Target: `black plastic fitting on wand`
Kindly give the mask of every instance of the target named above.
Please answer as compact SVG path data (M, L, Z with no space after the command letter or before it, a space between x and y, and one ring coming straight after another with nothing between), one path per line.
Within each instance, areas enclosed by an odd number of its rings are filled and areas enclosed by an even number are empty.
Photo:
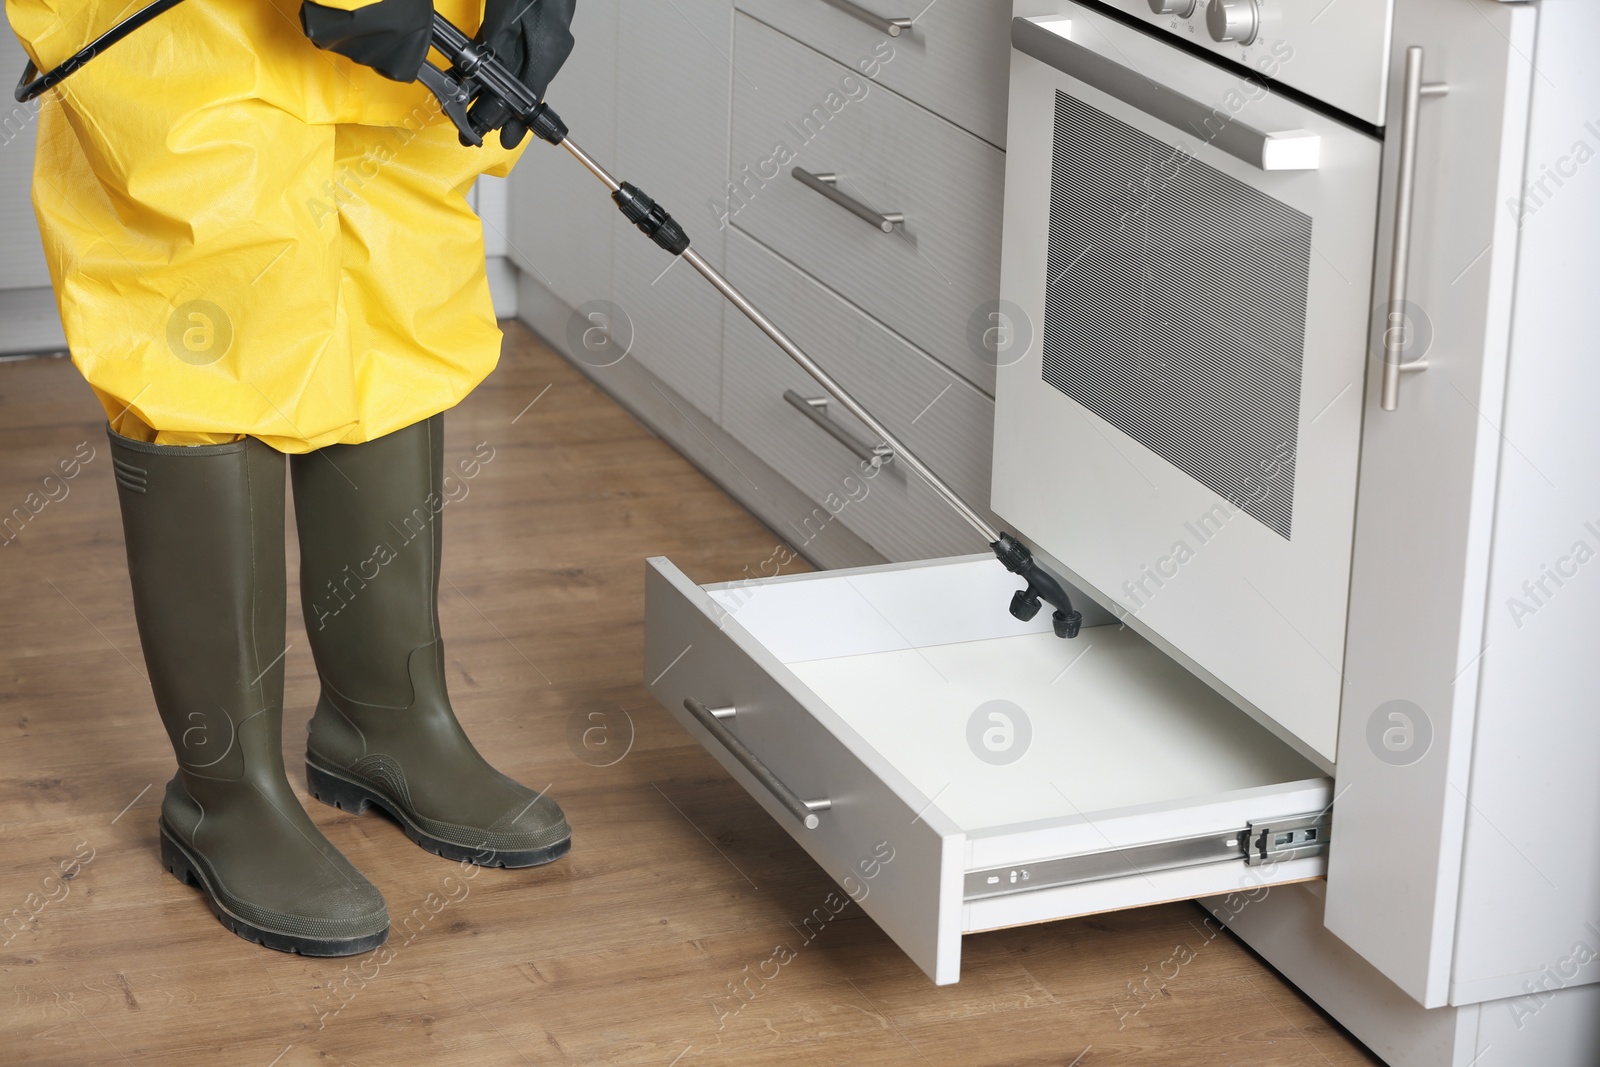
M1073 608L1070 598L1056 577L1038 563L1028 548L1010 534L1001 531L999 539L990 546L1007 570L1023 578L1028 585L1015 593L1010 605L1010 614L1022 621L1029 621L1037 615L1043 601L1049 602L1056 609L1051 619L1056 636L1065 639L1077 638L1081 629L1082 615Z
M541 102L531 115L524 116L523 120L533 134L553 145L560 146L569 133L568 128L557 113Z
M668 212L632 183L624 182L612 198L622 212L638 229L662 248L676 256L682 255L691 245L690 239L685 231Z

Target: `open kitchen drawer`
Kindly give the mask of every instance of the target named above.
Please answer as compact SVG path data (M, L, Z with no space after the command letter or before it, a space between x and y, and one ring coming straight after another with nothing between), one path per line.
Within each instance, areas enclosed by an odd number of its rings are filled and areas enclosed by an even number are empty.
M962 934L1308 879L1323 875L1331 784L1316 768L1128 628L1091 626L1070 642L1051 634L1046 612L1029 624L1012 619L1006 608L1018 582L988 555L699 587L663 557L648 561L645 672L651 691L916 963L941 985L958 981Z

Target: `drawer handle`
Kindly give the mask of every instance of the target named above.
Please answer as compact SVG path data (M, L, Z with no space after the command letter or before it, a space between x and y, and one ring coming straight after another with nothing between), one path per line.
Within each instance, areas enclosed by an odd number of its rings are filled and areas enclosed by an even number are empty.
M882 17L850 0L823 0L823 2L871 26L890 37L898 37L913 26L912 19Z
M882 444L872 445L862 441L828 416L827 409L829 401L827 397L803 397L793 389L785 390L784 399L814 423L822 428L864 462L878 467L894 459L894 451L890 446Z
M796 166L791 173L794 178L872 225L885 233L892 233L896 224L904 224L905 216L900 213L881 213L842 192L836 187L837 175L831 173L815 174Z
M1062 33L1019 16L1012 21L1012 41L1014 48L1174 127L1187 131L1213 146L1261 170L1317 170L1319 165L1320 136L1305 130L1262 132L1217 109L1173 90L1136 71L1069 39Z
M793 815L808 829L816 829L820 823L817 812L831 810L831 799L804 801L781 781L721 720L734 718L736 708L711 709L693 697L685 698L683 705L690 714Z

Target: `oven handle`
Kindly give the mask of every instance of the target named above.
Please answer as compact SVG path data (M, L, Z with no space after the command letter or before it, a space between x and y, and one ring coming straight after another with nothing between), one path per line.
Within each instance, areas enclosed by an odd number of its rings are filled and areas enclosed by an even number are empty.
M1018 17L1012 22L1012 41L1014 48L1051 67L1096 88L1261 170L1315 170L1319 167L1320 136L1302 129L1266 133L1163 85L1028 18Z

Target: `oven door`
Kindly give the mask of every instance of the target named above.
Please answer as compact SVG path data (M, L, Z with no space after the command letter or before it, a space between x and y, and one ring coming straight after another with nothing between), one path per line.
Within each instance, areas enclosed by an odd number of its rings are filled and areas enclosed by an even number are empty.
M993 509L1132 625L1327 770L1334 759L1345 628L1380 159L1379 141L1161 39L1062 0L1051 17L1014 20L1003 262L993 488ZM1291 48L1257 60L1266 76L1295 61Z

